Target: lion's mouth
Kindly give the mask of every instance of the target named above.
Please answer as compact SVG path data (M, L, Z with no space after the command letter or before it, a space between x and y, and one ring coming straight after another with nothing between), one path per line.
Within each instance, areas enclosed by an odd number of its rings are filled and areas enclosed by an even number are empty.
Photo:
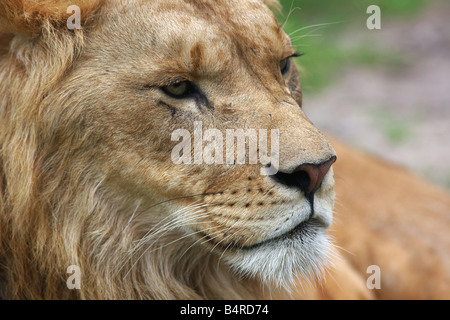
M255 244L249 245L245 245L238 248L244 250L251 250L256 249L264 245L274 243L278 243L282 242L287 244L294 241L299 241L303 244L306 240L315 238L317 234L325 229L325 225L318 220L314 218L309 219L301 222L295 226L291 229L284 233L275 237L264 240Z

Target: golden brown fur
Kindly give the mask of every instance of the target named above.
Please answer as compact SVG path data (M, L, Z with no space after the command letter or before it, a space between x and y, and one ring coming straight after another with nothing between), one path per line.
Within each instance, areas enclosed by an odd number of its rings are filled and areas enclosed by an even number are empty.
M331 231L336 237L337 243L349 252L344 253L345 258L358 273L368 277L366 270L369 265L379 265L381 272L381 290L372 290L376 297L383 299L450 299L450 238L448 234L450 227L450 197L447 191L442 190L402 168L386 163L367 154L353 150L338 141L331 141L342 161L335 164L336 196L336 220Z
M169 299L270 298L371 298L376 297L439 298L448 297L448 241L444 236L448 230L449 196L402 171L351 150L335 141L339 160L336 165L337 217L331 231L338 244L352 253L341 257L337 249L329 249L334 265L317 286L307 284L295 291L277 286L269 269L255 270L239 263L253 255L236 248L258 244L271 237L288 219L288 205L300 210L309 207L305 196L277 185L254 165L236 165L231 171L228 165L174 165L170 157L172 146L169 134L180 127L192 131L194 120L201 120L205 129L251 128L280 129L280 169L287 171L301 163L316 163L336 154L326 139L308 120L301 109L301 92L295 67L283 77L278 70L279 61L293 53L289 40L261 1L80 1L83 30L68 30L65 26L67 1L15 1L0 3L1 46L0 51L0 298ZM209 102L186 103L167 98L158 88L180 80L194 81L205 91ZM330 170L315 195L317 220L326 226L334 199L333 174ZM365 268L373 263L381 266L383 283L381 291L369 291L365 285ZM80 266L82 274L81 290L69 290L66 284L70 264ZM311 244L313 265L322 263L321 252L328 250ZM301 276L321 271L302 264ZM411 233L417 229L421 236L418 240Z

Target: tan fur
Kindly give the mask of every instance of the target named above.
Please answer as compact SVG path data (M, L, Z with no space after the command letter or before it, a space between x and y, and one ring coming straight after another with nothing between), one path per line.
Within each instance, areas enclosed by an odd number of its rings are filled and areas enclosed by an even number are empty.
M450 238L448 234L450 227L450 197L448 192L438 188L402 168L386 163L367 154L353 150L338 141L331 141L341 159L335 166L336 192L336 219L331 231L335 235L337 243L348 251L343 255L356 272L367 277L371 274L365 273L369 265L379 265L381 272L381 290L372 290L376 297L384 299L450 299Z
M65 25L68 17L67 8L75 2L66 0L51 1L33 0L12 0L10 1L4 1L0 2L0 24L4 32L5 31L20 34L27 36L37 36L42 32L42 28L48 23L57 26ZM94 1L88 0L78 0L76 3L80 8L83 13L82 18L83 23L87 23L91 17L91 13L95 12L104 0L98 0Z
M441 261L447 250L429 249L417 239L412 248L405 246L400 227L401 218L418 220L412 225L429 235L433 225L448 230L448 196L421 181L392 169L368 157L361 156L338 143L337 192L346 209L338 209L342 227L334 225L331 231L341 245L354 254L340 258L336 249L332 254L335 266L316 287L304 279L303 289L280 288L273 282L261 284L258 277L238 276L230 266L249 254L238 248L257 244L271 237L288 218L288 206L308 207L307 199L300 193L282 188L260 173L260 165L209 165L174 165L170 157L174 144L169 134L179 127L193 131L194 121L202 121L204 129L262 128L280 130L280 170L289 171L302 163L316 163L330 158L335 152L324 136L313 126L301 109L301 91L295 67L283 77L279 71L279 61L293 53L289 40L262 1L237 0L231 1L75 1L81 8L83 29L71 31L65 27L67 1L10 1L0 4L1 47L0 53L0 298L164 299L275 298L335 298L412 297L444 297L448 292L448 271ZM422 210L437 211L428 229L421 229L426 212L417 212L419 206L399 201L387 203L392 182L387 178L376 183L385 173L407 191L416 182L418 192L427 192L434 202ZM200 86L209 101L173 101L156 88L176 81L189 80ZM330 170L315 195L316 219L328 219L334 198L334 177ZM382 291L374 293L365 288L365 266L378 263L385 271ZM427 276L413 275L409 267L416 252L424 252L434 262L426 268ZM386 262L388 251L377 246L381 243L394 243L396 238L399 242L395 247L396 258L406 251L401 270ZM66 268L71 265L80 266L82 274L81 290L68 290ZM442 288L413 295L408 279L414 279L414 286L425 286L425 280ZM380 218L387 225L383 235L377 230L366 234ZM353 201L366 193L376 203ZM339 185L341 176L351 184L351 190ZM398 224L389 222L391 210L399 217ZM363 178L372 171L379 172L368 183ZM353 165L353 159L360 161L360 167ZM442 249L449 245L439 239Z

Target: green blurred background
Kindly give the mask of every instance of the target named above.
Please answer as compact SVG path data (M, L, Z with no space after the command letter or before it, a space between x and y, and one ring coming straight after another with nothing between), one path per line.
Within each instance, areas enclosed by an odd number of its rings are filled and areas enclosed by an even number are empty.
M366 28L366 21L370 14L365 13L368 6L375 4L380 7L381 15L381 20L406 19L418 14L426 7L426 0L388 0L378 1L368 0L281 0L282 10L278 17L280 23L293 40L293 44L299 52L306 53L301 59L302 65L307 66L306 70L308 75L303 82L303 87L306 93L320 90L330 83L333 76L346 66L352 64L357 64L375 67L379 65L387 64L393 67L403 66L401 54L379 50L370 44L370 38L356 43L350 48L343 47L336 39L350 28L355 29Z
M359 148L407 168L445 188L450 189L450 67L450 25L448 17L450 10L450 1L440 0L431 1L419 0L320 0L281 0L282 10L277 14L279 22L290 36L297 51L305 54L295 60L301 71L300 76L304 93L304 109L313 122L324 131ZM381 30L368 30L365 21L372 15L366 12L368 5L379 5L381 13Z

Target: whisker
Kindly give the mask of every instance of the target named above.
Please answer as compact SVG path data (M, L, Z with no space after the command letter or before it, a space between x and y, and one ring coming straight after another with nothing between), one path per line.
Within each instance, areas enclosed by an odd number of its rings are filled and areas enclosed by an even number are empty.
M219 233L219 235L222 230L218 230L218 231L204 235L204 236L197 240L187 248L179 258L180 259L195 245L199 242L206 238L210 237L212 234ZM209 239L209 240L203 242L202 244L212 240L213 239ZM222 226L215 226L215 228L219 228ZM205 228L204 230L206 230Z
M211 252L222 242L230 238L231 236L232 238L232 234L229 234L229 235L225 237L214 245L215 246L211 249L210 253ZM229 230L233 228L233 227L233 226L228 229Z
M130 250L129 258L128 261L132 256L134 252L135 252L144 245L148 244L149 240L153 243L157 243L160 238L166 233L171 230L183 226L193 225L197 224L196 220L200 218L207 217L209 216L209 213L204 211L203 207L210 206L210 204L196 204L196 202L192 204L177 211L178 214L175 217L174 214L170 215L171 219L161 226L158 229L155 233L149 234L151 230L153 230L156 228L152 228L144 237L140 239L138 243L134 248ZM201 232L202 231L198 231L186 235L166 244L155 249L150 252L160 249L185 238ZM149 245L147 249L140 255L127 273L124 278L129 274L134 267L143 256L153 245ZM212 227L204 230L212 229L218 227ZM160 235L156 239L155 238L156 235Z
M312 31L314 31L323 27L330 25L342 23L342 21L335 21L337 22L324 23L308 25L309 26L302 27L288 34L289 37L293 37L291 36L300 31L312 28L317 28Z
M193 220L193 216L200 211L193 212L189 212L198 208L205 205L197 205L194 203L185 207L166 217L155 226L148 231L141 239L133 241L135 242L138 241L136 245L128 251L128 258L124 263L123 261L122 267L118 268L118 273L122 270L128 260L129 260L133 257L134 253L138 251L142 246L146 244L150 241L156 242L166 233L171 230L175 227L179 225L180 215L188 216L187 220L185 217L185 223L191 220ZM158 229L156 232L152 233L154 229ZM154 239L154 238L159 235L158 239ZM184 214L184 212L188 212L187 214ZM205 218L208 215L204 215Z
M133 213L128 221L126 227L125 225L124 231L128 228L137 211L141 203L141 201L139 200L137 205Z
M337 244L333 242L333 246L341 250L346 252L347 253L353 256L355 256L355 253L354 253L343 247L338 245Z
M301 10L301 8L299 7L294 7L293 9L293 5L294 1L292 0L290 8L287 16L281 27L283 30L290 17L292 13L296 10Z
M291 41L294 42L299 41L301 39L309 37L321 37L324 35L320 34L304 34L306 35L301 35L291 38Z
M203 193L191 195L179 197L168 199L155 204L147 208L147 209L151 209L152 208L162 204L165 203L172 201L189 198L200 196L212 195L216 194L220 194L223 192L215 192L213 193Z
M143 237L138 245L140 247L159 234L158 238L153 241L157 242L163 235L169 231L174 229L176 227L190 225L186 223L189 222L194 221L200 218L207 217L208 215L207 213L202 215L196 215L199 213L204 213L203 209L198 210L184 215L181 221L179 216L173 217L174 218L161 227L154 233L148 234L144 237Z
M181 237L176 239L150 251L148 251L151 247L150 245L139 257L131 267L129 271L127 272L123 278L123 280L125 279L134 267L144 255L144 254L154 252L159 250L170 245L193 235L204 232L202 231L197 231L185 235ZM216 227L205 228L204 230L215 228Z
M156 230L158 230L155 232L159 232L168 226L168 224L173 223L179 216L184 214L184 212L200 207L202 205L196 205L197 201L193 203L174 212L163 219L150 229L149 230L143 238L150 234L152 232ZM142 237L140 240L135 240L135 242L137 241L141 241ZM167 222L166 223L167 220L171 220Z
M228 245L223 251L221 255L218 260L217 267L219 267L220 263L221 260L223 256L228 249L232 244L232 243L231 241Z

